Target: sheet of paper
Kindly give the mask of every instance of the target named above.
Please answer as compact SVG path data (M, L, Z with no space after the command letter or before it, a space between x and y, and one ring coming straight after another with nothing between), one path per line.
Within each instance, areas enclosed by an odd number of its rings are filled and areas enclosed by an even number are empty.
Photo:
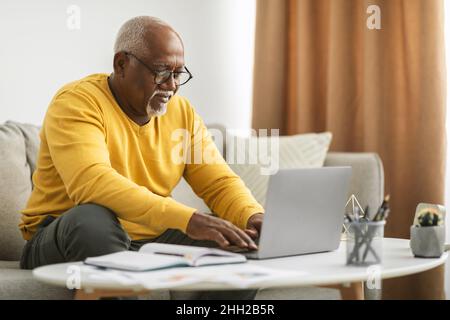
M264 287L268 282L285 279L292 279L292 277L298 277L307 276L307 272L297 271L283 271L254 265L246 263L247 264L236 264L200 267L189 267L175 268L143 272L128 272L116 270L101 270L94 267L83 266L83 271L91 280L113 281L125 285L140 285L147 289L167 289L200 283L220 283L238 288L245 288L251 285L260 285Z
M217 282L230 285L234 287L245 288L251 285L257 284L262 286L266 283L273 281L284 279L289 279L293 277L300 277L308 274L305 272L284 271L248 264L244 264L242 265L227 265L212 267L207 267L203 268L203 273L207 279L206 281Z
M148 289L165 288L169 288L178 287L190 284L206 282L215 283L220 283L239 288L245 288L251 285L258 284L263 285L270 281L308 275L304 272L281 271L249 264L237 264L235 265L228 265L212 266L189 268L177 268L166 270L148 272L132 273L127 273L128 277L132 278Z

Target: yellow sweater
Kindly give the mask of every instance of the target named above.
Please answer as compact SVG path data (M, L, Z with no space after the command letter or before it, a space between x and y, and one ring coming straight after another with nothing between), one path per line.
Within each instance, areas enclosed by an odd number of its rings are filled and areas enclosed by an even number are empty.
M200 118L186 99L175 95L169 102L166 114L160 117L153 117L146 125L140 126L127 117L115 101L107 83L107 74L95 74L66 85L58 91L48 108L40 135L41 141L36 170L32 177L34 188L22 215L22 220L19 226L25 239L30 239L43 219L49 214L56 217L76 205L87 203L96 203L114 211L122 225L133 240L154 238L170 228L185 232L189 221L196 209L179 203L170 197L172 190L183 176L197 195L203 199L210 209L222 218L230 221L239 227L244 229L250 216L263 210L240 179L228 166L220 155ZM173 161L172 153L180 155L181 137L175 129L188 129L187 141L191 143L191 153L197 145L203 147L209 160L216 159L216 164L205 163L192 156L192 163Z

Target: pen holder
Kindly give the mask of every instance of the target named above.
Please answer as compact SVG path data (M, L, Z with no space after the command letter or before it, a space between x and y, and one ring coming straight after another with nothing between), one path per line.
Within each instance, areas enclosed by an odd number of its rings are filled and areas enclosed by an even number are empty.
M356 265L365 266L379 264L382 262L382 248L383 242L385 221L368 221L366 222L352 222L348 224L348 237L346 243L347 255L346 253L347 265Z

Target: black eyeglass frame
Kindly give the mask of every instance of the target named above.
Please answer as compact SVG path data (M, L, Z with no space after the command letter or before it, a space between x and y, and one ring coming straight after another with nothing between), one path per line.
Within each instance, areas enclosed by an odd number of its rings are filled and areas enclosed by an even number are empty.
M166 82L172 77L174 80L177 87L185 84L190 81L193 77L193 76L186 66L184 66L185 71L167 71L169 70L161 71L155 71L135 55L133 53L127 52L123 52L127 55L131 55L133 57L151 72L154 76L154 83L158 85L160 85ZM177 84L176 81L175 74L188 74L189 76L187 80L182 83ZM169 76L163 81L158 82L156 78L160 76L161 78L163 73L169 73Z

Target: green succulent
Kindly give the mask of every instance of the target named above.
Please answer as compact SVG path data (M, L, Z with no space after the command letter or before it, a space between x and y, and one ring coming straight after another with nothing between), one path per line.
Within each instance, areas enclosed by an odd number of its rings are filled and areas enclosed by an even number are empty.
M423 227L436 226L441 225L442 223L442 217L437 213L430 210L425 210L418 215L418 220L419 226Z

